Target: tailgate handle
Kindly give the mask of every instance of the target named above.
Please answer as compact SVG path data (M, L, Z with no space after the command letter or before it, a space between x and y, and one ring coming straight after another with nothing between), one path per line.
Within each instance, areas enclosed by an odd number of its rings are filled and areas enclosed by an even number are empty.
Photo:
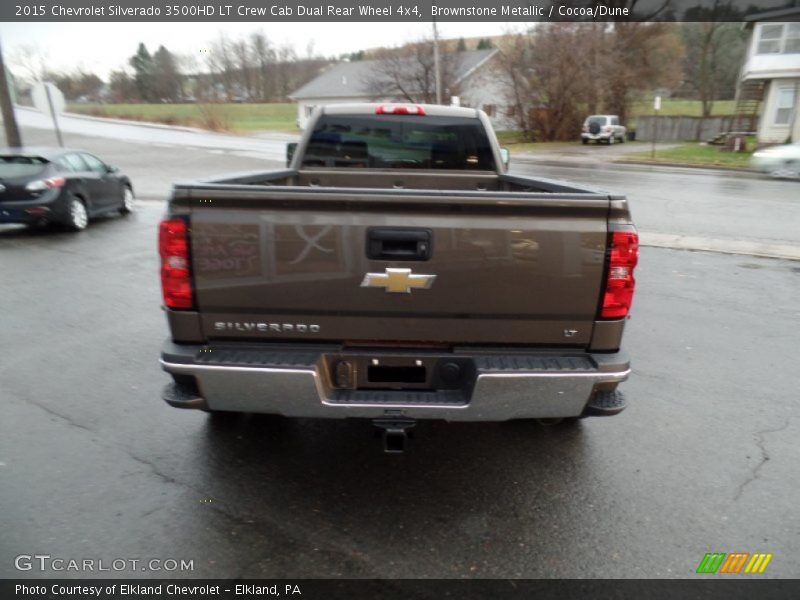
M369 228L367 232L367 257L374 260L422 261L430 259L432 252L432 232L427 229L385 228Z

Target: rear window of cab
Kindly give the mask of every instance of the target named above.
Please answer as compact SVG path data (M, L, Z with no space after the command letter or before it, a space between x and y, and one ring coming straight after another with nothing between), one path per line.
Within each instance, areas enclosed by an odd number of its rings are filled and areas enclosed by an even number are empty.
M491 144L481 122L475 118L404 115L324 115L317 122L306 149L302 164L306 167L386 168L472 170L494 171L495 165Z

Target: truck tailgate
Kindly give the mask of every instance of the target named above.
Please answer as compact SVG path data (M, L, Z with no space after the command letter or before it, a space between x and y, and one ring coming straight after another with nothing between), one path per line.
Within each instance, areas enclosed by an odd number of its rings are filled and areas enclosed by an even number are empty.
M583 346L589 343L600 297L607 241L608 195L588 193L575 194L401 190L213 185L175 189L173 204L189 212L195 298L208 339L332 341L354 343L502 344ZM401 239L384 241L388 255L376 258L371 241L394 236ZM427 239L431 245L415 255L417 240Z

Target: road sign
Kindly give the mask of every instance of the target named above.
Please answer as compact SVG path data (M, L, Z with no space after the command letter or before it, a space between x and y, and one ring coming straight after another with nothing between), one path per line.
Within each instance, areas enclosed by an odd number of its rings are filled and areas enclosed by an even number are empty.
M59 145L63 147L63 142L60 130L58 125L57 114L63 113L65 106L65 101L63 93L51 82L38 82L31 90L31 96L35 108L41 112L49 112L52 117Z
M34 107L41 112L48 113L52 110L48 101L48 91L52 107L56 114L61 114L65 108L65 99L63 94L52 82L39 82L32 87L31 94Z

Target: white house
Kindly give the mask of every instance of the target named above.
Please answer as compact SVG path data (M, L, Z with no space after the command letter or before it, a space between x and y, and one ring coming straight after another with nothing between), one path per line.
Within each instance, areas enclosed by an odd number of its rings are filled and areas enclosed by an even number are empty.
M782 143L788 140L800 141L800 21L800 7L774 10L750 15L746 20L751 33L746 56L740 78L738 105L746 101L748 97L760 102L760 116L758 130L759 143Z
M363 60L339 63L329 68L289 96L298 106L297 124L304 129L308 118L316 106L325 104L384 101L402 101L402 98L376 98L369 85L370 79L380 67L380 60ZM506 116L502 86L497 67L498 49L488 49L462 52L456 54L454 82L461 106L480 108L488 113L496 129L508 129L514 126Z

